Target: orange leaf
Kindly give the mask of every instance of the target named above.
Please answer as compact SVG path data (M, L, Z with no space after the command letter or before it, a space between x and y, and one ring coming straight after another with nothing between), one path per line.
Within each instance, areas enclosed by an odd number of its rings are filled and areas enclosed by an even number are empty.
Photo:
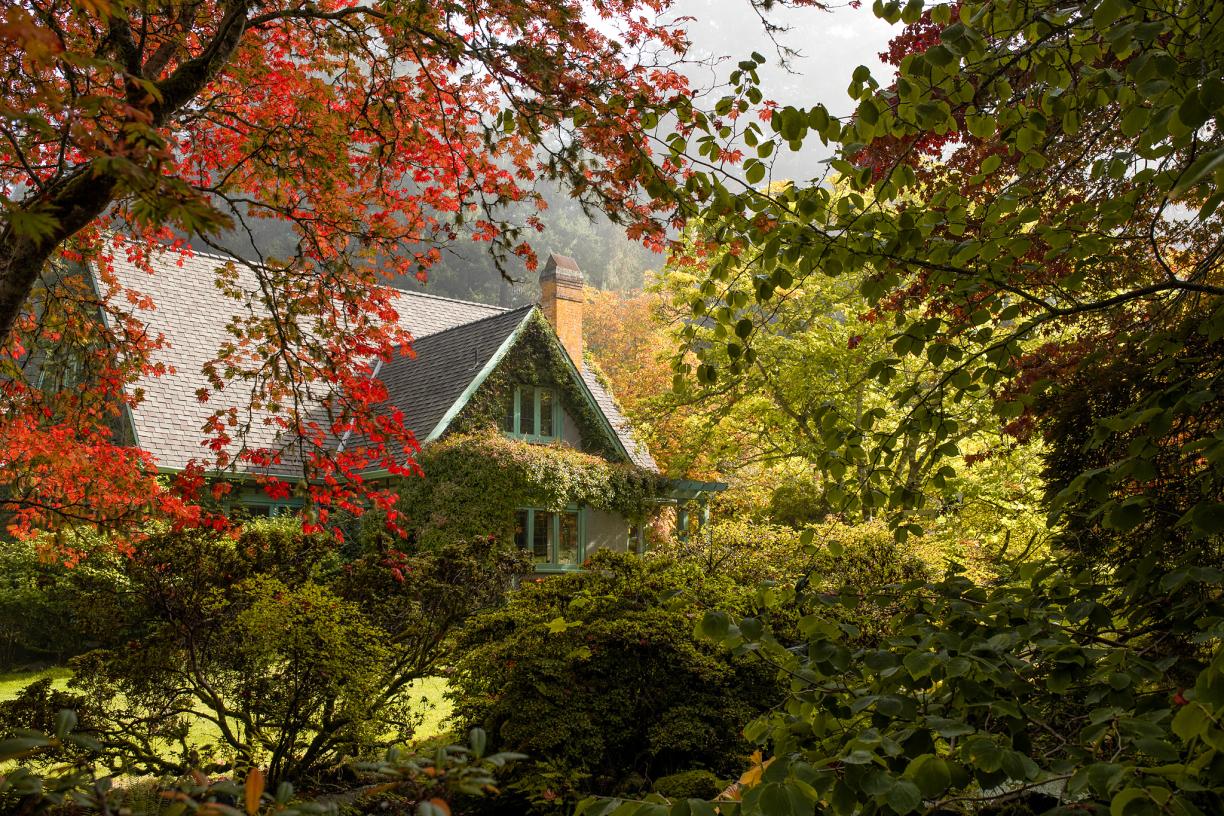
M245 783L245 801L247 813L251 816L255 816L259 809L265 785L264 775L258 767L253 767L248 774Z
M430 799L429 802L441 811L446 816L451 816L451 810L448 804L445 800L436 797Z

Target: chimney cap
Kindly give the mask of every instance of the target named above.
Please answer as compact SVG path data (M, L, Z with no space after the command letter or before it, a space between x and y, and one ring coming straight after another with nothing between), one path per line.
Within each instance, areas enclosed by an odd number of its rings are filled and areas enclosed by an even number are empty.
M584 275L575 260L567 256L551 253L540 276L540 280L556 279L580 283L584 283Z

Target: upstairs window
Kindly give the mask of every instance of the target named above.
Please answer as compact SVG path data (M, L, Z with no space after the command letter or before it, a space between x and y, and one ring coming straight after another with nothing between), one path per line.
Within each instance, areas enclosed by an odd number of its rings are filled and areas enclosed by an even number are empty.
M538 386L522 385L515 388L502 421L502 430L508 435L532 441L551 441L557 438L560 425L560 408L554 389Z

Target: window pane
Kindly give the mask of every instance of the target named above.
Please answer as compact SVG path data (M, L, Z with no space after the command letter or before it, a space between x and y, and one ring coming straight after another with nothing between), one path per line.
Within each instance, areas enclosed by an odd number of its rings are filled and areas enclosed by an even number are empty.
M555 435L553 417L553 401L554 399L552 390L542 388L536 390L539 395L540 415L540 425L539 436L547 438L551 438Z
M523 386L520 390L520 434L529 436L536 434L534 402L534 388L530 386Z
M551 513L536 511L534 515L534 526L532 539L533 543L532 550L533 559L535 563L550 563L552 531Z
M514 421L515 409L515 396L511 392L506 401L506 407L502 422L501 431L508 433L515 433Z
M519 510L515 512L515 520L514 537L515 545L521 549L528 549L528 544L527 530L528 524L528 510Z
M558 564L578 566L579 540L578 513L567 512L562 514L560 518L560 541L558 551Z

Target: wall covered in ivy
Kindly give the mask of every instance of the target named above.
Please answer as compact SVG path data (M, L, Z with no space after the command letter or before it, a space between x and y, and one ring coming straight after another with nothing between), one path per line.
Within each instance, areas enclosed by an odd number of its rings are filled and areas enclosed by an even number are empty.
M430 547L490 534L508 541L513 538L513 518L516 508L529 507L559 511L571 503L616 513L633 523L647 522L659 509L654 499L664 489L664 480L656 474L625 462L615 462L559 444L538 445L507 438L496 431L488 429L472 433L451 435L424 448L419 460L426 478L409 478L401 485L399 509L420 545Z
M590 402L585 392L570 373L570 364L554 338L545 318L536 311L529 319L515 345L472 396L464 408L450 425L450 433L466 434L486 430L495 430L504 416L516 385L536 385L555 388L565 412L574 421L581 435L583 451L616 461L625 459L623 454L606 433L602 416Z

